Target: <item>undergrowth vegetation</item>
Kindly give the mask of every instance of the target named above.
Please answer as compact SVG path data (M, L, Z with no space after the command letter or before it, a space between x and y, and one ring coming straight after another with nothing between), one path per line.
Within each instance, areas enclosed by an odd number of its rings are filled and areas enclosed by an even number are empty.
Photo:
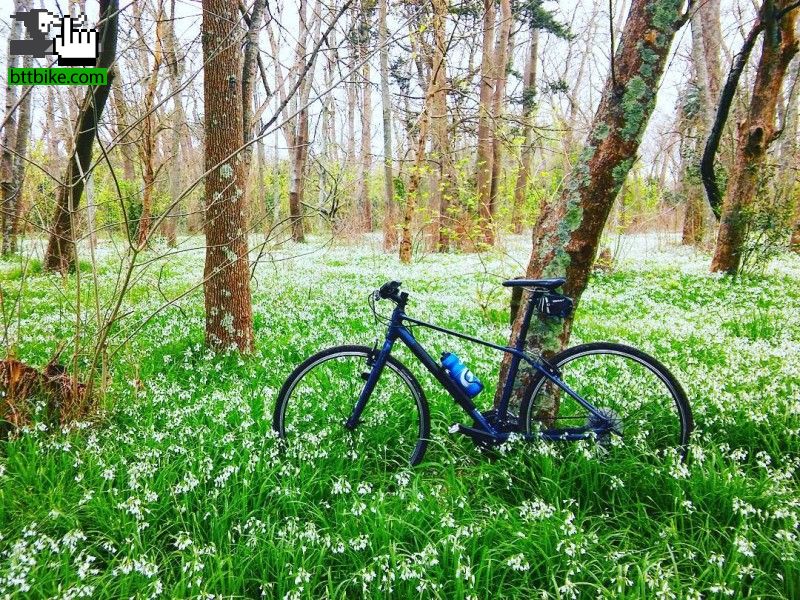
M449 435L446 428L464 416L404 351L396 354L420 379L431 403L433 439L422 466L411 469L365 469L359 458L344 454L322 462L282 454L269 426L277 390L296 364L317 350L340 343L372 343L379 333L367 304L367 294L388 279L401 279L410 295L409 314L501 343L508 337L508 296L499 281L522 273L529 248L521 238L494 255L429 255L406 267L369 244L320 249L290 248L257 267L253 281L256 351L252 357L214 356L203 348L203 301L200 289L158 314L110 359L110 381L98 419L62 430L42 419L0 446L0 595L15 597L398 597L402 598L587 597L707 598L800 596L798 465L800 457L800 260L781 256L764 275L735 282L706 274L707 258L676 247L629 245L613 271L595 274L579 307L572 343L601 340L626 342L656 356L671 369L687 390L697 423L688 463L659 461L620 451L600 452L594 445L514 444L498 456L483 456L466 439ZM2 263L3 303L9 308L23 289L18 312L6 318L6 335L17 357L34 366L46 363L58 343L74 336L75 286L14 263ZM183 253L143 275L125 302L126 319L113 331L112 342L124 340L155 309L202 279L202 252ZM500 357L490 350L420 331L426 346L456 352L487 385L479 402L491 403ZM101 298L116 284L113 256L100 264ZM82 311L95 310L87 295Z

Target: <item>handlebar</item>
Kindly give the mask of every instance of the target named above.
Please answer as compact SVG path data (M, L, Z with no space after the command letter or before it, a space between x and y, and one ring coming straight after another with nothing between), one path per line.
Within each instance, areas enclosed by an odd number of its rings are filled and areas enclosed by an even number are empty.
M391 281L382 285L375 293L377 299L391 299L397 301L399 300L398 293L401 286L401 282L395 281Z

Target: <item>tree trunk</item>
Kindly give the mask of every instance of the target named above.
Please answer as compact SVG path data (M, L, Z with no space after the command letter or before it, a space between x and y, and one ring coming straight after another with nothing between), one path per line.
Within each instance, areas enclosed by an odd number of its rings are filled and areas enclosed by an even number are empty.
M186 121L182 97L181 84L182 68L178 58L175 32L174 28L175 14L175 0L171 0L171 18L165 30L165 51L168 59L167 66L171 95L173 104L171 142L171 166L169 176L170 202L163 229L168 246L174 248L177 244L177 229L180 210L177 200L181 193L183 169L183 160L188 157L182 156L182 141Z
M297 128L295 138L295 144L292 149L291 174L292 179L289 192L289 205L291 228L291 235L294 242L305 243L305 233L302 215L302 200L304 196L304 185L305 159L307 150L308 126L308 109L302 108L297 118Z
M738 125L736 157L722 208L719 234L711 267L711 272L723 272L733 275L737 273L741 264L741 254L746 240L747 224L747 209L752 203L757 192L768 148L776 137L776 109L789 63L798 50L798 41L795 34L796 22L800 9L794 8L779 17L782 10L790 4L790 0L766 0L760 15L764 24L761 55L751 97L749 109L744 121Z
M399 249L399 256L402 263L407 264L411 262L412 254L412 233L411 229L418 200L418 192L422 173L426 142L428 131L429 117L427 108L429 104L430 94L428 94L421 114L419 118L419 128L415 158L415 161L410 174L403 216L402 233Z
M502 143L501 136L496 132L500 129L504 110L505 102L507 75L509 64L509 54L510 36L512 21L511 0L501 0L500 5L501 10L499 28L495 52L495 82L492 106L493 133L492 138L492 167L490 189L490 210L495 228L492 233L496 236L496 227L499 198L499 190L501 166Z
M88 88L83 100L74 131L74 146L71 151L62 185L58 191L50 235L44 261L44 269L51 271L67 271L74 261L74 239L73 220L83 191L86 174L90 166L93 147L97 132L97 124L100 120L113 82L114 71L108 71L108 85ZM108 69L112 65L116 55L119 5L118 0L101 0L99 14L101 15L98 34L100 42L100 52L95 66Z
M138 228L137 243L139 247L144 247L147 243L150 232L152 214L152 199L155 182L155 162L156 142L155 119L155 97L163 54L162 45L163 30L164 24L163 2L159 0L155 17L156 21L155 36L153 52L154 60L148 80L144 98L144 114L142 120L142 134L140 148L143 176L143 184L142 207Z
M564 293L573 298L577 306L585 289L603 229L615 199L636 157L642 135L655 105L656 93L675 32L685 19L680 13L681 3L677 0L659 3L656 8L650 0L633 0L614 60L614 69L607 78L586 146L569 174L560 194L540 216L534 230L531 256L526 275L531 278L565 276ZM572 320L541 318L533 320L525 340L526 351L550 354L565 346L571 333ZM528 368L522 368L514 382L513 399L518 402L524 393L532 374ZM522 319L519 314L512 329L510 344L514 344L521 333ZM501 367L500 383L507 377L510 362L506 354ZM551 416L558 411L557 405L540 408ZM501 385L494 400L499 401Z
M12 159L12 178L9 186L3 185L2 239L2 255L6 256L18 252L18 243L19 223L23 205L23 191L27 157L31 126L32 101L33 91L23 87L20 92L23 96L19 109L19 118L16 124L16 131L13 136L14 140L14 155ZM24 56L22 64L23 68L31 68L33 63L32 57ZM7 127L12 126L8 122Z
M496 14L494 0L484 0L483 36L481 66L481 76L479 106L479 116L477 136L476 192L479 214L479 225L484 243L494 245L494 224L492 219L491 202L491 183L493 152L493 141L491 108L495 81L494 76L494 65L493 48Z
M253 349L253 328L249 278L247 227L245 220L244 189L246 183L245 164L239 152L243 142L242 99L240 53L237 44L230 42L235 37L238 18L236 4L221 0L203 0L202 41L204 63L205 149L205 169L210 172L205 179L206 213L205 217L206 251L204 282L207 345L217 350L234 349L247 353Z
M707 54L704 44L705 40L700 12L693 11L690 22L692 41L692 85L696 91L696 112L688 115L683 109L682 127L684 140L681 171L682 185L686 199L686 206L682 237L682 244L698 246L703 243L707 236L714 218L713 213L705 198L699 173L699 158L701 145L707 136L714 119L712 108L715 104L715 96L711 89L712 82L706 60ZM717 89L720 83L717 79L716 83Z
M113 73L113 78L112 87L116 129L115 138L121 153L124 180L132 185L135 178L135 167L132 137L128 131L129 125L127 118L127 109L122 88L122 79L118 68L116 65L112 67Z
M418 192L421 179L430 119L430 110L434 89L433 76L428 83L425 99L418 119L419 127L416 142L416 149L414 163L411 169L403 214L402 230L399 248L399 257L401 262L406 264L410 263L412 256L412 233L411 229L418 200Z
M521 234L523 229L523 209L527 194L527 188L534 154L533 123L535 108L539 30L532 26L529 52L524 73L522 98L523 106L522 118L523 122L523 134L524 140L520 158L520 165L516 181L512 217L513 230L515 234Z
M433 86L431 99L430 126L432 135L433 182L431 195L433 210L439 213L436 225L435 246L437 252L445 252L449 250L451 241L449 231L449 209L452 185L450 178L451 168L451 155L452 151L449 136L447 100L447 71L445 30L448 7L448 0L432 0L434 14L433 21L434 46L431 77Z
M787 93L780 152L780 164L778 168L778 192L783 200L791 202L793 193L797 187L799 179L800 169L800 60L796 59L793 64L791 76L791 84L788 88ZM795 213L791 222L792 230L790 241L790 249L796 252L800 252L800 195L794 194Z
M384 160L384 190L385 212L383 223L384 249L390 251L396 247L398 238L396 229L398 212L394 197L393 160L391 112L391 102L389 82L387 18L389 0L379 0L380 4L379 21L379 36L378 41L379 49L382 116Z
M371 126L372 114L371 71L369 61L369 34L371 23L371 13L374 7L374 0L362 0L359 12L358 28L355 33L357 37L357 54L359 62L363 62L360 75L361 94L360 147L360 160L357 165L355 187L356 201L361 222L358 228L363 231L372 231L372 203L369 192L369 177L371 166Z
M3 129L2 148L0 155L0 186L2 193L0 208L0 225L3 235L3 254L6 255L6 230L10 228L13 221L14 207L20 192L16 187L14 168L15 158L12 151L15 147L18 128L16 108L18 88L24 94L25 88L13 87L7 79L5 90L5 125ZM11 54L11 40L21 39L22 23L14 18L11 23L7 46L8 68L15 68L18 63L17 57ZM30 6L26 6L24 2L16 0L14 6L16 12L30 10Z

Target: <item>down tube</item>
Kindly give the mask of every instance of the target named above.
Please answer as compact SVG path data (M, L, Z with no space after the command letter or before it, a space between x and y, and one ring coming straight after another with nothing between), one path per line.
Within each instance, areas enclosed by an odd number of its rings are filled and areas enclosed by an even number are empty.
M459 405L464 409L467 414L486 431L495 434L496 430L489 424L477 408L450 379L444 372L442 368L428 353L413 336L409 330L404 327L400 327L396 330L398 336L425 367L442 385Z

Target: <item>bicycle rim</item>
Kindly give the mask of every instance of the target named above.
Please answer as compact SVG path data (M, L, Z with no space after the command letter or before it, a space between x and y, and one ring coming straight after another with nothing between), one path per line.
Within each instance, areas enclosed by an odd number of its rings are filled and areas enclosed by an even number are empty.
M369 352L365 349L346 348L327 351L311 358L298 368L284 387L274 422L280 437L285 439L288 452L300 458L315 460L342 460L398 466L418 463L425 449L428 433L427 406L418 385L411 374L395 361L387 362L355 430L349 430L344 425L357 401L370 368L367 363Z
M587 401L612 423L611 427L599 427L601 419L549 380L542 378L535 383L526 412L527 429L530 434L545 431L587 431L605 446L625 446L639 452L661 456L674 451L684 458L692 425L691 413L683 390L666 368L651 357L637 350L616 344L601 344L574 347L556 355L550 362L560 371L562 380L581 397Z

